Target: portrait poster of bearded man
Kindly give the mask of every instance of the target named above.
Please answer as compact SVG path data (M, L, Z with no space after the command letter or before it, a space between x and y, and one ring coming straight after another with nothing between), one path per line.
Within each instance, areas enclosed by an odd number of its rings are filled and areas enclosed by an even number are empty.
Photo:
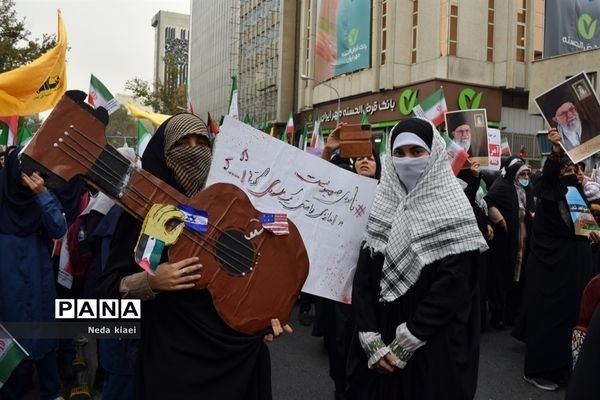
M569 78L546 91L535 98L535 102L542 115L549 127L556 127L561 136L561 145L573 162L577 163L600 151L600 103L592 85L587 75L582 72Z
M475 109L469 110L446 112L445 116L447 133L452 140L466 151L469 155L470 162L477 162L484 167L489 165L488 158L487 116L485 109ZM469 163L465 163L465 168L468 168Z

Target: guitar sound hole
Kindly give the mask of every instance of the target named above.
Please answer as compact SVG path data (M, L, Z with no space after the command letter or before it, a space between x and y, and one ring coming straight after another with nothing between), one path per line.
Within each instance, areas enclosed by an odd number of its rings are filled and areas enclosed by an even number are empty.
M235 230L226 230L220 233L216 246L216 257L223 268L235 275L242 276L250 272L254 265L254 259L255 257L253 244L245 238L242 232Z

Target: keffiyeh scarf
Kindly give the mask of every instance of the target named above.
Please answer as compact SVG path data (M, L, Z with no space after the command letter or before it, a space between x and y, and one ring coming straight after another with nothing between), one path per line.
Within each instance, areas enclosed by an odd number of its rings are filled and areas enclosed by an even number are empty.
M451 170L443 139L435 129L429 163L413 190L407 194L394 169L390 155L384 156L382 177L368 221L365 247L370 248L372 253L384 253L384 262L381 283L381 301L390 302L405 294L417 280L423 267L448 256L476 250L485 251L488 247L478 228L471 206Z

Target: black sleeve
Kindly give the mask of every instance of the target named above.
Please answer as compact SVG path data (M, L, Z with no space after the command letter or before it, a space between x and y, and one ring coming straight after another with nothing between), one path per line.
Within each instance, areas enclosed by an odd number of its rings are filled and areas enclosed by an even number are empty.
M358 332L375 332L379 331L376 317L375 306L377 304L379 293L378 289L380 279L379 274L380 268L376 267L378 261L384 261L381 255L374 260L371 256L370 250L366 249L361 249L353 281L352 296L352 307L356 322Z
M427 294L419 304L413 317L406 323L410 332L421 340L427 340L453 319L457 312L472 296L477 284L477 251L445 257L438 268L436 274L436 278Z
M471 204L471 205L475 205L475 201L477 192L480 186L480 178L472 176L470 178L466 180L467 186L464 191L464 192L468 199Z
M110 253L107 260L107 264L103 272L98 279L98 292L101 298L120 298L120 283L123 277L142 271L134 259L134 250L141 227L141 222L137 220L128 213L123 213L120 218L110 246Z
M554 189L558 181L558 178L560 174L560 162L556 160L551 157L549 157L546 161L543 167L541 181L542 186L547 188Z

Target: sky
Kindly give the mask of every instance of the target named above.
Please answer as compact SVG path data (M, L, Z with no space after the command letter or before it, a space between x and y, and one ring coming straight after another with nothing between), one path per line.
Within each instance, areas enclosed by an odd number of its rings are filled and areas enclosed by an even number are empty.
M61 10L67 33L67 39L70 49L67 53L67 85L69 90L74 89L89 91L90 76L92 72L113 94L125 93L125 82L136 77L152 82L153 73L155 29L151 25L152 17L160 10L189 14L191 0L15 0L15 10L19 20L25 19L26 28L31 32L31 38L41 38L42 33L57 34L57 9Z

